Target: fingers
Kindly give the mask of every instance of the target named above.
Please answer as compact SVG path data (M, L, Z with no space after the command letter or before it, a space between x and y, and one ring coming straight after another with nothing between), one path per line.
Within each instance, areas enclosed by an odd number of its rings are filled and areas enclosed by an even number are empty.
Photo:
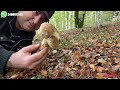
M32 69L36 67L44 60L45 60L45 59L47 55L44 55L41 59L31 64L32 65L28 68L31 69Z
M38 50L40 45L38 44L35 44L27 46L22 49L24 52L28 52L37 51L37 48Z
M38 52L33 54L30 56L31 62L32 63L36 62L40 60L42 60L42 59L45 55L45 58L48 52L48 48L46 46L45 48Z

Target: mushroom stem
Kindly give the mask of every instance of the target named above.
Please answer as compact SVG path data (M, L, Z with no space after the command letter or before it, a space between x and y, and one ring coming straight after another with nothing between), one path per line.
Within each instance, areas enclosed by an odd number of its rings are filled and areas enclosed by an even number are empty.
M44 38L41 43L39 50L41 50L45 47L49 47L48 42L47 44L47 39Z

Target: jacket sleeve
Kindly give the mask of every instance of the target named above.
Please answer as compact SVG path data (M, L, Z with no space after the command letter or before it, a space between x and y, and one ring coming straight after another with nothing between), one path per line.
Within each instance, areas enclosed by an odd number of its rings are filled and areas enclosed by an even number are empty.
M12 51L8 51L5 49L0 45L0 75L3 75L5 72L5 68L8 60L11 55L11 54L15 53Z

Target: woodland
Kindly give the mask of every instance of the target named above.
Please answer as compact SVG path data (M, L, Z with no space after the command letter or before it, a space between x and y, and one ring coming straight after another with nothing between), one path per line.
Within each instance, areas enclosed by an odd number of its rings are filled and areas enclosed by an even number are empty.
M120 79L120 11L56 11L54 15L51 18L49 23L50 23L55 26L59 33L60 37L60 43L59 45L56 49L50 50L47 56L46 60L45 60L39 65L38 69L34 69L30 70L26 69L10 69L8 73L3 77L1 78L10 79ZM36 35L34 38L33 43L39 43L41 42L40 31L38 30L36 31Z

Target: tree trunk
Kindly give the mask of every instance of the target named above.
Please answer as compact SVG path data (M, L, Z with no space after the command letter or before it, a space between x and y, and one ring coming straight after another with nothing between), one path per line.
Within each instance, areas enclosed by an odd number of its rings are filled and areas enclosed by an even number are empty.
M86 11L80 11L82 12L76 11L75 12L75 16L74 14L75 22L75 27L78 28L82 28L84 24L84 22Z
M78 20L79 20L78 23L79 21L78 28L82 28L84 24L84 22L86 11L83 11L79 13L79 17Z
M79 22L79 18L78 17L79 11L75 11L74 14L75 23L75 27L78 28Z

